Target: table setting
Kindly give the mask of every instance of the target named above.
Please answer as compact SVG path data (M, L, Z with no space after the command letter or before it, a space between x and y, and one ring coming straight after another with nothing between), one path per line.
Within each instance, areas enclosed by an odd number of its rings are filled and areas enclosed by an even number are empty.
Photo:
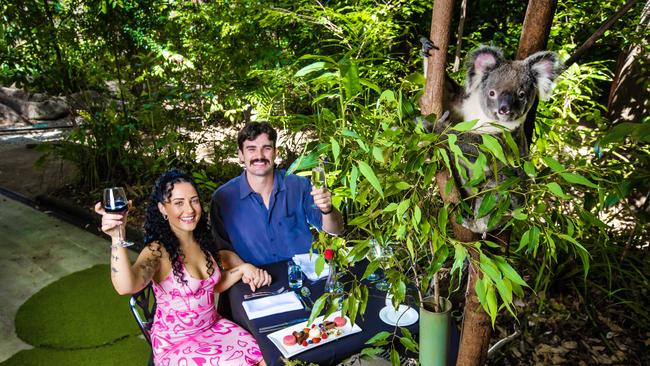
M377 289L369 283L369 297L365 314L357 316L355 324L351 324L350 319L341 315L339 310L325 318L319 315L308 328L306 325L315 301L325 292L325 284L329 274L329 267L318 275L314 271L317 255L306 253L294 256L291 260L262 266L273 278L272 284L253 293L247 285L238 283L229 290L228 299L233 320L251 332L256 338L268 365L284 365L283 358L293 358L322 365L335 365L368 346L365 342L381 331L393 331L396 323L407 328L411 333L418 334L417 311L405 303L393 308L392 298L386 298L386 292ZM329 329L325 340L311 327L320 328L326 323L329 327L336 318L345 319L345 325ZM360 277L364 272L366 263L353 267L353 275ZM301 339L293 334L300 331L304 332ZM296 337L296 344L292 343L290 335ZM283 343L286 336L288 344Z

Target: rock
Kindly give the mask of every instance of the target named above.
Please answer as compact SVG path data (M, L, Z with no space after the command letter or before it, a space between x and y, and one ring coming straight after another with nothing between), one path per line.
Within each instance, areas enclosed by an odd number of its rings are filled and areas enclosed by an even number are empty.
M21 123L25 123L26 119L17 113L11 108L4 104L0 104L0 126L4 126L15 125Z
M27 123L34 120L55 120L63 118L70 115L70 108L64 97L53 97L40 93L36 93L32 94L20 89L4 87L0 87L0 125L6 126L15 124L19 122Z

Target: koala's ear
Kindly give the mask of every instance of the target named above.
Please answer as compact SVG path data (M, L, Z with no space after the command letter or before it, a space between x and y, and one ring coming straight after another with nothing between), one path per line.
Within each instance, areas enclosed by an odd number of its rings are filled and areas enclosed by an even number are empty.
M474 84L481 80L484 74L497 67L503 60L503 56L501 51L499 48L486 46L481 46L470 53L467 62L467 71L466 86L472 90L475 86Z
M542 101L548 99L553 86L553 82L561 72L563 68L563 66L556 53L548 51L534 53L523 61L528 65L535 79L539 97Z

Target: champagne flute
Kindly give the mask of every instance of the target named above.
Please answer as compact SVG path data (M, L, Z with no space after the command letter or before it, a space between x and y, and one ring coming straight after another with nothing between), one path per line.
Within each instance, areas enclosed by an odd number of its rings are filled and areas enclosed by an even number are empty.
M316 166L312 168L311 175L311 179L312 187L316 189L326 188L326 179L324 165L322 160L319 160L319 162ZM316 209L319 207L314 203L311 207Z
M125 191L122 187L113 187L104 189L103 202L103 206L105 211L109 213L125 213L128 209L128 202ZM126 241L122 238L122 234L121 225L118 228L118 245L123 247L127 247L133 245L133 242Z

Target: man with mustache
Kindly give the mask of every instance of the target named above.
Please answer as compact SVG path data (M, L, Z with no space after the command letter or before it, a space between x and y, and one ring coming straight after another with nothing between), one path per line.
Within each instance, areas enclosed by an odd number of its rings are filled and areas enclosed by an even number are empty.
M312 188L310 181L306 178L291 174L287 175L285 170L276 170L274 163L277 151L276 146L277 133L267 122L253 122L246 125L238 134L238 156L244 167L242 174L234 178L217 189L212 196L210 220L215 237L223 237L226 241L217 241L223 266L227 269L245 262L258 266L290 259L293 255L308 252L313 239L310 226L338 236L343 230L343 222L341 214L332 206L331 193L325 188ZM259 278L249 279L258 287L270 283L270 276L264 271L260 271Z

